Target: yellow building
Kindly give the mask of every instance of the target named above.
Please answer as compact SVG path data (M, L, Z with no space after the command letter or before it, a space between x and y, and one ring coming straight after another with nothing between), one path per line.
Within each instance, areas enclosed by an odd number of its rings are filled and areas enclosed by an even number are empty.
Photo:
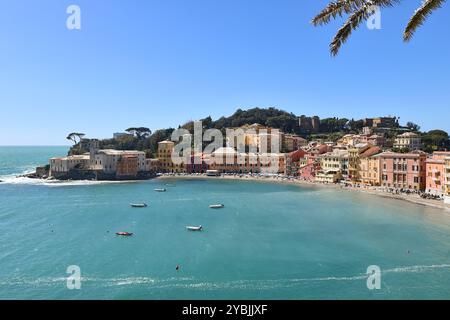
M365 185L376 186L381 186L381 181L380 158L377 154L373 156L361 158L361 165L360 163L361 169L360 173L361 179L361 183Z
M382 151L381 147L373 146L363 152L359 154L359 170L358 174L359 182L365 185L378 186L381 184L380 158L376 156Z
M274 174L283 173L285 169L285 158L284 154L267 154L245 153L239 153L231 147L222 147L212 153L209 159L209 170L216 170L221 173L270 173Z
M332 152L326 153L319 156L322 170L324 172L332 171L339 172L342 177L344 178L348 177L348 170L349 152L346 150L340 150L336 149Z
M360 182L361 180L360 172L361 170L361 166L360 155L369 149L370 149L370 145L366 144L357 144L353 147L350 147L346 150L348 150L348 179L352 181L354 183Z
M236 138L229 138L235 141L228 141L228 145L233 145L237 150L241 145L243 143L245 147L250 149L249 152L253 151L262 153L267 152L271 152L275 153L282 152L290 152L295 151L308 144L307 140L297 135L285 133L278 129L261 125L261 124L256 123L251 125L244 125L238 128L230 128L233 130L241 130L244 132L245 136L240 139ZM272 148L272 143L274 143L274 148Z
M330 170L326 171L320 171L316 173L315 180L313 181L320 183L335 183L339 182L342 178L342 176L340 172L335 170Z
M158 156L160 168L161 172L173 172L172 151L173 153L174 147L174 142L170 141L162 141L158 143Z
M161 172L168 173L179 173L186 172L186 167L184 163L179 164L175 164L172 159L172 154L174 149L175 143L171 141L162 141L158 143L158 151L159 167Z

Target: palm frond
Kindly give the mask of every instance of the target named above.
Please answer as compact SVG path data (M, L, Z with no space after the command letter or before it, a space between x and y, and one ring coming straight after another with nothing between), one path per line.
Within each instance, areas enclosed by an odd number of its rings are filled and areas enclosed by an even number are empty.
M351 15L341 28L340 28L330 44L330 50L332 55L335 56L337 55L343 43L345 43L350 36L353 30L357 28L360 24L368 18L368 10L370 6L365 5L359 9Z
M420 27L432 12L440 8L446 0L425 0L419 8L415 12L408 23L403 35L404 41L410 41L418 27Z
M311 23L315 26L326 24L333 18L333 19L344 14L349 14L353 12L359 8L363 3L364 5L365 0L336 0L338 1L331 2L317 15L312 19Z
M337 55L343 43L345 43L352 33L352 31L359 27L362 22L367 20L372 14L373 8L374 6L383 7L390 7L398 3L401 0L365 0L363 5L360 6L357 10L353 12L348 19L344 24L338 31L330 45L330 51L333 56Z

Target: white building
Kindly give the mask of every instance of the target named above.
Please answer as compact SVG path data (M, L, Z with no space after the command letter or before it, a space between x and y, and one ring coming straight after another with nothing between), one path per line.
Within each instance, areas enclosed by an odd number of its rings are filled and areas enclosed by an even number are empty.
M346 150L334 149L333 152L329 152L319 156L321 167L323 172L327 172L332 171L339 172L344 178L348 176L349 164L349 152Z
M420 135L411 132L407 132L396 137L394 145L394 148L401 149L408 149L411 151L421 149L422 145L421 143L421 139Z
M146 167L147 165L145 152L139 151L127 151L108 149L96 151L92 159L91 155L91 169L96 170L102 171L108 174L116 173L117 169L117 165L120 160L122 156L134 156L138 158L138 171L142 172L146 171Z
M75 168L89 168L90 158L89 154L85 154L83 155L76 155L64 157L55 157L50 159L50 175L55 174L66 174L71 170Z

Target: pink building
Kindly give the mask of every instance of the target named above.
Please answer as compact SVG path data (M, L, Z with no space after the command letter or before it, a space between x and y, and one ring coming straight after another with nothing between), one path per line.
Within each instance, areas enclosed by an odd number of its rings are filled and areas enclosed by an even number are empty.
M320 169L320 164L316 163L310 163L304 166L299 169L299 177L304 180L310 181L314 181L316 174Z
M446 151L439 151L433 153L432 157L426 160L426 185L425 192L430 194L442 196L445 192L445 158L450 156L450 152Z
M380 159L381 173L381 185L385 187L414 190L425 190L426 180L426 164L427 154L421 151L416 151L409 153L401 153L385 152L379 155Z

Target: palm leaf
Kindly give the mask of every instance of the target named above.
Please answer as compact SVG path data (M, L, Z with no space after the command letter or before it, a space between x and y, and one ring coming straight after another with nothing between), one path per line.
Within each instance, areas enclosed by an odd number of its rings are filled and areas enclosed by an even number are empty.
M328 4L326 8L325 8L316 16L315 16L311 22L315 26L322 25L327 23L333 18L334 20L337 16L341 16L344 14L349 14L357 10L360 6L364 4L365 0L338 0Z
M374 6L383 7L390 7L399 2L401 0L365 0L363 5L353 12L348 19L344 24L338 31L330 45L330 51L333 56L337 55L343 43L345 43L352 33L352 31L359 27L362 22L367 20L372 14L373 8Z
M446 0L425 0L420 7L416 10L414 14L411 18L405 30L403 35L404 41L410 41L418 27L420 27L432 12L440 8Z

